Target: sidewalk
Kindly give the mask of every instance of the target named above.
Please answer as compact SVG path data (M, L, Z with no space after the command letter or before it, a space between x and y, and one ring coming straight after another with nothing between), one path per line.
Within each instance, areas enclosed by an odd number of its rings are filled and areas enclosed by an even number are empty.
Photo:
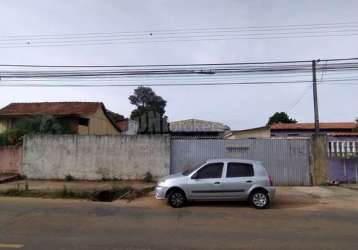
M111 189L114 187L119 188L127 187L131 187L137 189L147 188L155 185L155 183L146 182L138 181L61 181L33 180L21 180L17 181L0 184L0 191L5 191L9 189L24 189L27 184L29 190L34 191L58 191L62 190L65 185L68 190L77 191L99 191Z
M346 188L347 188L358 191L358 184L340 184L341 187Z

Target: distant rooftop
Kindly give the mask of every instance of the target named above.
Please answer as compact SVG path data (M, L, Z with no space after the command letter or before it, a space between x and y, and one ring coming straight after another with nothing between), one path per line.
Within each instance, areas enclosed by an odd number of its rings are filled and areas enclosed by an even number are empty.
M358 137L358 132L331 132L333 133L328 133L329 136L338 137Z
M194 119L189 119L187 120L183 120L172 122L170 124L170 131L173 132L223 132L231 128L221 123L209 121Z
M271 130L314 130L316 124L312 123L277 123L270 126ZM353 122L335 122L333 123L320 123L320 129L353 129L357 127L357 123Z
M0 110L0 116L15 116L38 115L78 115L91 114L95 112L100 108L104 107L103 103L99 102L40 102L36 103L12 103L1 109Z

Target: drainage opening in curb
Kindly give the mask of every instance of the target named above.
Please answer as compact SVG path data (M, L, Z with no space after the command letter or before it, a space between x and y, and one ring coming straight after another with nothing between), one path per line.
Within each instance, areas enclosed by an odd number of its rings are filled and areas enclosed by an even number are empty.
M101 191L94 194L93 200L95 201L106 202L110 202L114 201L117 197L117 195L115 191L111 190L103 190L105 191Z

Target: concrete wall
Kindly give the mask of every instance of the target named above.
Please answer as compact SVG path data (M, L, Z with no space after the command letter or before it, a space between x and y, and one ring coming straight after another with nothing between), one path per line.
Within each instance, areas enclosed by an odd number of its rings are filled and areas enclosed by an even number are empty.
M70 135L50 136L26 136L24 143L23 174L29 178L42 179L63 179L66 175L70 175L77 179L98 180L105 178L140 179L144 177L146 172L150 172L154 177L161 177L169 174L170 156L170 141L168 136L155 135L151 136L142 135L130 136L118 136Z
M311 145L312 161L313 184L314 185L323 185L327 183L328 179L328 166L327 137L323 134L314 134L311 139L312 141Z
M22 150L22 147L14 146L1 146L0 149L0 173L21 173Z

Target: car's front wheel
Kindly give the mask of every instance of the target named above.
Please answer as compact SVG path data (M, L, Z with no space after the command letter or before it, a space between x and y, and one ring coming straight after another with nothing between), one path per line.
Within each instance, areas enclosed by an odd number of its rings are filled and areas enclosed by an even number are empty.
M262 190L257 190L250 194L249 201L252 206L256 208L261 209L268 208L270 204L270 199L268 193Z
M175 208L183 207L185 203L186 199L185 195L182 191L178 190L173 190L168 196L168 201L169 205Z

